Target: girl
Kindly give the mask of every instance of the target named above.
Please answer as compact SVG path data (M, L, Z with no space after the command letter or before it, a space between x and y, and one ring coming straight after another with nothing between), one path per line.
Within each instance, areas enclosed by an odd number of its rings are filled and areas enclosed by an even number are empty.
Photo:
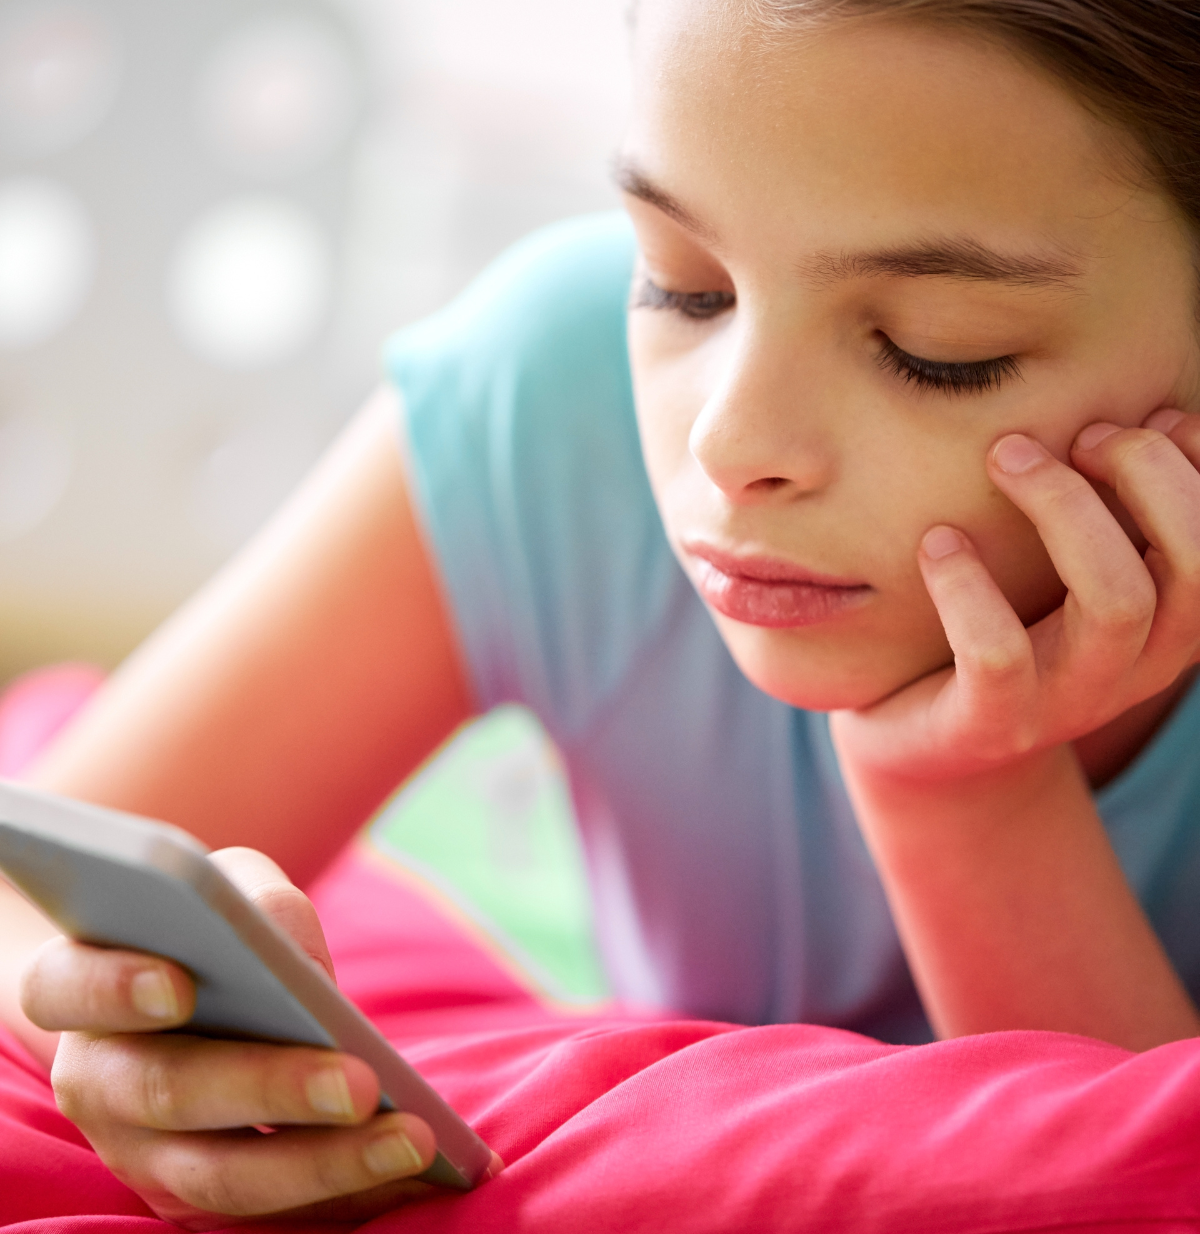
M903 1042L1021 1027L1080 1032L1138 1050L1197 1033L1200 697L1191 686L1200 643L1200 368L1195 251L1200 215L1200 9L1148 0L644 0L635 22L636 115L617 168L634 228L606 217L550 231L513 251L448 313L399 337L388 354L391 379L265 536L131 661L36 773L40 786L176 821L212 844L253 845L302 882L316 873L395 783L469 715L513 698L535 707L566 754L591 871L605 961L623 998L746 1023L816 1020ZM417 1172L433 1151L427 1128L407 1115L374 1116L375 1082L361 1063L294 1050L153 1035L187 1017L192 991L183 973L155 960L50 943L28 969L17 1030L54 1062L58 1099L113 1168L168 1216L285 1211ZM312 909L263 856L239 852L224 859L311 950L323 954ZM249 1170L242 1137L209 1129L291 1122L336 1126L279 1131ZM14 901L5 905L10 960L23 963L40 927Z

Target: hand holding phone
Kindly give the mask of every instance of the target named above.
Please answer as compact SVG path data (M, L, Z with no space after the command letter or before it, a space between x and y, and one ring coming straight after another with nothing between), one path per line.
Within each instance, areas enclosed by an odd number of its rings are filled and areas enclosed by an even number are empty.
M224 1217L281 1214L362 1220L430 1187L415 1179L435 1162L435 1135L427 1122L413 1113L378 1112L382 1089L374 1069L353 1054L324 1045L284 1046L261 1040L229 1040L162 1030L188 1024L198 1006L194 978L177 963L142 953L60 939L42 949L26 977L24 993L25 1012L45 1029L65 1030L54 1067L55 1095L113 1171L140 1193L159 1215L195 1230L228 1224ZM330 965L313 907L266 857L248 850L230 850L207 859L320 964ZM0 806L16 791L0 788ZM66 897L54 916L69 916Z

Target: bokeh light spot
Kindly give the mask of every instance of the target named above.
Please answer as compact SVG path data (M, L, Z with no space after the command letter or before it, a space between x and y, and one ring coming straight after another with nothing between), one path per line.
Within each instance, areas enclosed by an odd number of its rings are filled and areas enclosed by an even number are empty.
M115 36L109 24L95 11L78 4L9 4L0 9L0 141L20 153L42 155L60 151L83 139L102 123L109 111L119 87L120 63Z
M304 210L286 199L257 195L237 198L217 207L196 221L183 238L172 262L168 284L168 306L173 321L183 340L200 356L223 368L245 369L265 367L289 358L313 338L325 313L331 277L331 256L327 239L319 224Z
M78 312L90 288L94 265L94 245L91 225L83 207L73 195L53 181L37 177L16 177L0 182L0 348L21 349L41 343L62 329Z
M211 148L224 163L245 174L271 177L295 173L325 160L346 139L359 105L359 90L350 58L335 34L316 22L294 19L271 19L252 23L235 34L220 48L202 74L197 99L198 125Z

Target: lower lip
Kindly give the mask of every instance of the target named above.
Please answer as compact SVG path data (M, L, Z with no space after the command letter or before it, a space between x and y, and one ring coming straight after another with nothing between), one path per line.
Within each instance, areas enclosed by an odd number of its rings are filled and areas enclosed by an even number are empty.
M799 582L767 581L727 574L706 560L695 558L694 576L701 596L709 605L724 616L743 623L768 628L793 628L812 625L835 618L862 604L873 589L869 586L841 587Z

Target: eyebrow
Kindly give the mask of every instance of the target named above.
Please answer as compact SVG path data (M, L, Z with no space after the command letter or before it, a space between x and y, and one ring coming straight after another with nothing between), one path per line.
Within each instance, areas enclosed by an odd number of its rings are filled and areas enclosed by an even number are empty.
M818 255L801 262L801 271L818 282L827 283L862 277L885 276L906 278L939 277L971 281L997 282L1021 286L1063 286L1082 276L1083 270L1065 254L1055 252L1039 253L1002 253L971 238L947 237L873 251Z
M712 229L703 223L676 198L655 184L628 158L619 156L614 161L612 169L613 180L620 190L657 208L697 236L707 239L715 238Z
M936 277L1034 287L1064 286L1083 276L1081 266L1060 250L1041 253L1003 253L969 237L945 237L877 250L818 254L804 260L799 267L804 276L823 284L874 276L909 278ZM674 196L652 182L632 161L620 157L613 164L613 179L621 190L657 208L700 238L712 241L716 234Z

